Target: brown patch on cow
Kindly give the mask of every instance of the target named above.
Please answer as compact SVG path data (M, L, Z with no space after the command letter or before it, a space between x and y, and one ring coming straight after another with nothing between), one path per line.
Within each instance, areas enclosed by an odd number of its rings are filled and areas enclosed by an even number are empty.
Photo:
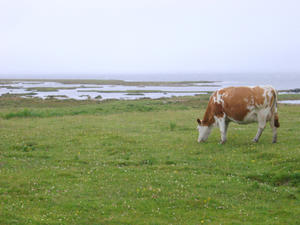
M215 113L214 111L215 107L214 106L213 97L216 93L216 92L210 97L209 102L206 109L206 112L205 112L203 120L201 121L201 125L205 126L209 126L213 124L215 121L214 117Z
M216 103L214 104L215 116L219 118L220 118L224 116L224 113L222 104Z
M262 105L264 104L265 99L263 95L264 94L264 90L262 88L258 87L251 88L247 87L231 87L223 89L223 93L227 93L223 96L224 104L223 108L226 115L233 119L237 121L243 121L245 117L249 112L249 107L253 106Z
M269 106L271 107L275 107L276 99L276 94L275 90L271 90L272 96L270 100L268 94L267 96L268 102L270 102Z
M263 89L260 87L256 87L252 88L249 88L252 95L253 97L254 95L254 105L263 105L265 101L264 93L264 89ZM268 94L267 97L269 97Z
M211 126L215 121L215 120L214 116L219 117L223 117L224 115L223 107L222 104L213 102L215 97L216 99L217 93L216 91L215 93L213 93L209 100L209 101L203 120L201 121L201 125L206 126Z
M271 100L269 102L269 106L273 108L273 110L278 106L277 105L276 101L277 101L276 91L273 88L271 91L272 95ZM280 127L279 118L278 119L278 114L276 111L276 113L273 111L274 115L274 126L278 128Z

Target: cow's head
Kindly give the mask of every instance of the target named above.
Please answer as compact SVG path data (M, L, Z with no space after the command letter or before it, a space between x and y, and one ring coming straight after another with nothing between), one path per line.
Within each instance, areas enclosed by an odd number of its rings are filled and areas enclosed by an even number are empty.
M205 142L210 134L212 129L212 126L205 126L202 121L198 118L197 120L198 124L197 128L199 131L198 142Z

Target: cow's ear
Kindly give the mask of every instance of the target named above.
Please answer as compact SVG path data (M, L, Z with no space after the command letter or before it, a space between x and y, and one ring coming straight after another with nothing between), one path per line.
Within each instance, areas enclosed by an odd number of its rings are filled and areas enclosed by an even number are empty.
M198 117L197 121L199 125L201 125L201 121Z

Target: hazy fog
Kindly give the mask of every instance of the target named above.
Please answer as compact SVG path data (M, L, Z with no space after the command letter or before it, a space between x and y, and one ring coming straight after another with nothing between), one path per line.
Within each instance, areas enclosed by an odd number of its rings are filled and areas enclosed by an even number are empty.
M156 1L148 0L40 0L0 0L0 78L55 78L59 77L74 78L109 78L113 77L126 79L155 77L165 79L183 79L181 74L190 74L191 78L208 74L224 74L218 77L226 77L226 73L238 76L254 74L260 79L262 73L268 76L282 76L289 73L292 80L300 70L299 60L300 56L300 2L296 0L229 0L225 1L213 0L162 0Z

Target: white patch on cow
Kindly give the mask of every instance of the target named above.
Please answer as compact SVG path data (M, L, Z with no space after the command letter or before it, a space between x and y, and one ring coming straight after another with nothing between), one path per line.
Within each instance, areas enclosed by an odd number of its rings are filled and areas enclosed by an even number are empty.
M209 135L210 135L211 131L213 126L206 126L198 125L197 129L199 130L198 142L203 142L207 140Z
M257 110L252 109L255 107L248 107L251 109L249 109L250 111L248 113L244 118L244 120L239 123L241 123L246 124L254 122L257 122Z
M267 103L267 96L269 92L270 94L270 91L266 89L264 89L264 95L263 93L264 101L263 105L266 105Z
M251 98L250 104L253 106L254 104L254 97L252 95Z
M258 120L259 124L265 124L267 120L268 122L271 119L272 115L271 107L269 106L265 108L260 110L258 114ZM262 126L264 125L260 125Z
M222 98L224 96L217 91L216 94L217 95L213 97L214 103L223 104L224 102Z
M219 127L223 125L220 124L224 121L225 121L225 113L223 117L220 117L214 116L215 121L215 125Z
M268 85L267 85L262 87L264 90L264 95L263 93L264 101L264 105L267 105L268 103L267 95L269 98L270 99L272 99L273 95L272 93L273 87Z

